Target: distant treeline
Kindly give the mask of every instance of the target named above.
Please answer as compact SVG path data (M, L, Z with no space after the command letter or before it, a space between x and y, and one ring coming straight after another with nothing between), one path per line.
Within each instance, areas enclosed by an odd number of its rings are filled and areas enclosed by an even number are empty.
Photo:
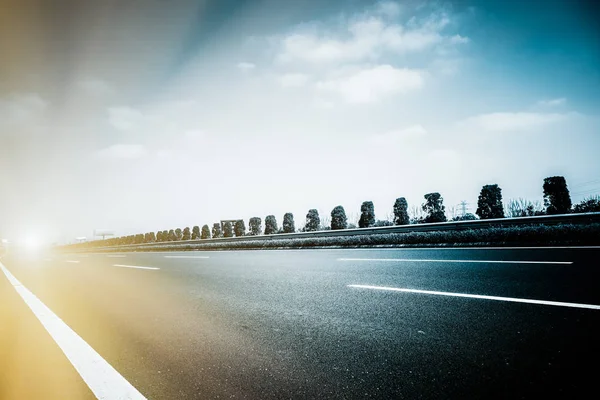
M600 196L589 197L573 207L565 178L561 176L545 178L543 184L543 205L523 199L510 200L505 206L502 201L502 189L496 184L483 185L478 198L476 214L464 213L451 219L453 221L562 214L573 213L600 212ZM73 245L77 247L98 247L148 243L217 238L225 237L254 236L263 234L261 217L253 217L249 219L247 232L244 220L238 220L234 222L214 223L211 228L207 225L199 226L172 229L81 243ZM366 228L374 226L389 226L448 221L442 196L437 192L424 194L425 202L412 210L412 216L409 216L408 203L404 197L397 198L393 205L393 217L382 220L376 220L373 201L362 202L358 223L358 228ZM344 207L338 204L331 212L328 223L321 219L317 209L310 209L307 214L304 227L296 231L293 213L285 213L282 226L278 227L275 215L265 216L264 235L325 230L353 229L357 226L348 222Z

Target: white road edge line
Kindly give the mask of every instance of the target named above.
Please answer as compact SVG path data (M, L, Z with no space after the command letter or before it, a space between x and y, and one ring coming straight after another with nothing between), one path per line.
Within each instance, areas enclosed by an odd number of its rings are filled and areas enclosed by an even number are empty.
M125 255L107 255L107 257L112 258L123 258L127 256Z
M80 261L78 260L66 260L67 263L80 263Z
M208 256L169 256L165 255L164 258L169 258L180 259L178 258L184 259L188 258L195 259L207 259L210 257Z
M129 268L141 269L150 270L158 270L161 268L155 267L136 266L131 265L115 264L112 265L116 267Z
M96 397L101 400L117 399L138 400L145 400L146 398L74 331L67 325L30 291L24 286L0 263L0 268L14 288L60 348Z
M337 261L366 261L399 262L435 262L458 263L490 263L513 264L548 264L569 265L574 263L571 261L529 261L507 260L447 260L441 259L437 260L433 259L410 259L388 258L338 258Z
M511 302L545 305L587 309L600 310L600 305L596 305L576 303L561 302L531 299L515 298L492 296L471 294L446 292L422 290L390 287L365 285L351 284L346 287L355 288L368 289L386 291L413 293L434 295L456 297L480 299L500 301Z

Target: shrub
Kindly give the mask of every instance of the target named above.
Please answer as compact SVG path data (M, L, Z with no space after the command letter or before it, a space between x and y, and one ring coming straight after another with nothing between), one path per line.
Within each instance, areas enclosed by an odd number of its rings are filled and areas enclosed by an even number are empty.
M284 215L283 220L283 233L291 233L295 232L295 227L293 214L288 212Z
M223 224L223 236L227 238L229 237L233 237L233 229L232 225L230 221L228 221Z
M372 201L364 201L361 206L361 215L359 221L359 227L364 228L373 226L375 223L375 215L374 206Z
M315 231L319 230L320 222L319 214L317 210L315 209L310 209L307 214L306 217L306 223L304 229L304 230L308 232Z
M194 240L198 239L201 237L200 230L199 226L194 226L192 230L192 232L191 239Z
M408 213L408 204L404 196L396 199L393 207L394 217L394 225L406 225L410 223L410 219Z
M443 199L438 191L433 193L429 193L424 196L426 202L422 205L422 209L426 214L425 219L424 217L423 222L427 223L438 222L443 222L447 221L445 214L445 207L443 204Z
M261 222L261 218L257 217L251 217L249 221L249 225L250 235L259 235L262 233Z
M210 239L211 237L211 233L208 225L204 224L206 225L203 225L201 233L201 239Z
M452 220L453 221L462 221L473 220L477 220L477 217L471 213L466 213L463 215L454 217Z
M600 222L582 225L565 224L557 225L535 225L456 230L450 231L439 231L373 234L364 235L299 238L277 238L270 240L257 240L250 238L233 242L192 242L172 244L159 244L139 248L149 251L176 250L223 249L252 249L285 247L302 248L335 246L342 247L395 246L462 245L506 245L510 246L519 245L523 246L544 245L593 245L600 242ZM68 250L73 249L90 247L92 242L66 246L62 247ZM115 247L114 251L119 251L120 247Z
M578 213L596 212L600 212L600 196L592 196L585 199L578 204L573 207L573 212Z
M246 229L245 224L243 220L237 220L234 227L234 232L236 237L244 236L246 232Z
M564 214L569 212L572 204L565 178L561 176L556 176L552 177L544 178L543 190L544 194L544 204L546 208L546 212L548 215L559 214Z
M268 235L273 234L277 234L278 230L276 219L274 215L268 215L265 219L265 234Z
M213 224L212 233L212 238L218 238L222 237L221 224L219 223L215 223Z
M391 226L395 225L390 221L384 220L377 220L375 224L373 225L376 227L380 227Z
M331 215L331 230L347 229L347 219L346 214L344 209L340 204L332 210Z
M176 241L177 239L177 237L175 232L172 228L168 233L168 241Z
M496 184L491 185L486 185L482 187L478 200L478 206L476 212L477 215L482 219L504 218L504 212L502 200L501 188Z

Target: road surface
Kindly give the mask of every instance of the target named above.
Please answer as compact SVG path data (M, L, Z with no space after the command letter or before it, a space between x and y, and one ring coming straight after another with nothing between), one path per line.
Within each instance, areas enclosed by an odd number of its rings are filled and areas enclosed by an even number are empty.
M47 254L8 254L1 261L5 268L0 276L0 398L88 399L121 397L159 399L405 398L410 399L579 397L588 390L596 391L597 361L600 354L600 248L492 249L394 249L188 252L178 253Z

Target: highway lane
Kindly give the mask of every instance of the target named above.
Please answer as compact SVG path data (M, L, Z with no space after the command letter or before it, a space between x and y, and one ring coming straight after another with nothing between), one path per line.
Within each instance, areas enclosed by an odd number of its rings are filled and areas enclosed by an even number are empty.
M597 289L599 249L507 250L471 249L365 250L329 250L45 255L32 258L13 254L1 260L7 268L147 398L428 398L491 397L529 398L558 393L572 397L594 387L595 370L587 367L599 356L600 310L352 288L347 285L367 285L600 305L600 294Z

